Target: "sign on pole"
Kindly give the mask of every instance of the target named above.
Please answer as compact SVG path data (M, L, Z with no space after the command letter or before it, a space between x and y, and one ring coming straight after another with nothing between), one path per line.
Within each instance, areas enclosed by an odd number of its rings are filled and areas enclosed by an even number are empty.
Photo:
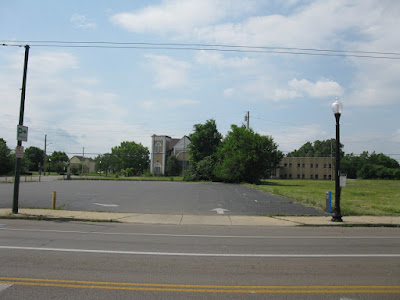
M18 125L17 128L17 140L19 141L23 141L27 142L28 138L28 127L22 125Z
M340 187L346 187L347 174L341 174L340 177Z
M24 154L24 147L22 146L17 146L16 149L16 158L23 158Z

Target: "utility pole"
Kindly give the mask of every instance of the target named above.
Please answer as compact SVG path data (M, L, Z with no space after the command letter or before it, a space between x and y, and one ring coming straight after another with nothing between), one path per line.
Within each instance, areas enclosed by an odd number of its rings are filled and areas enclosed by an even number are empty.
M83 176L84 166L84 148L83 146L83 150L82 163L82 168L81 173Z
M29 45L25 45L25 55L24 64L23 79L21 93L20 112L19 121L19 125L23 125L24 114L25 102L26 82L29 51ZM12 213L17 214L18 212L18 206L19 190L20 176L21 162L21 158L17 158L16 161L14 186L13 203ZM17 147L21 147L22 145L22 141L18 139L17 146Z
M47 156L46 158L47 154L46 156L47 139L47 135L45 135L44 151L44 160L43 164L44 170L44 177L46 174L46 164Z
M246 127L247 131L248 130L250 129L249 125L250 119L250 115L248 110L247 113L245 116L245 121L247 122Z

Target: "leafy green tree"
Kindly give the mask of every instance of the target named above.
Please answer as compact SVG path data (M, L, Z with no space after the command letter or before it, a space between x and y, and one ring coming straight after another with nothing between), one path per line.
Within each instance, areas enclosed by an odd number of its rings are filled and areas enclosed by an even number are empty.
M138 144L132 141L133 142L123 141L120 146L113 147L111 153L113 157L113 166L116 171L120 171L124 169L130 168L134 168L133 175L139 175L144 173L149 167L150 162L149 157L149 152L148 148L143 146L142 144Z
M31 146L25 150L24 157L26 158L27 162L27 166L29 170L34 171L38 171L39 169L39 164L42 165L44 160L44 151L41 149L37 147Z
M336 146L336 142L334 138L329 140L322 140L324 141L317 140L313 143L309 142L306 143L297 150L295 150L287 154L287 157L330 157L331 155L335 156ZM340 147L341 157L344 157L343 147L340 143Z
M181 170L178 159L177 158L175 155L172 155L168 157L166 164L166 175L169 176L175 176L179 175Z
M218 162L214 172L216 177L226 182L243 182L256 183L263 178L267 171L276 168L280 162L283 156L282 152L277 149L277 144L275 144L272 137L259 135L251 130L247 130L245 126L239 127L232 124L231 130L221 144L218 150Z
M59 151L54 151L49 158L50 158L52 163L61 162L65 162L65 163L69 162L69 158L65 152Z
M3 175L12 172L14 163L13 157L11 153L11 151L7 146L6 141L2 138L0 138L0 174Z
M222 139L222 135L218 132L215 120L211 119L207 120L205 124L194 124L194 132L189 135L190 141L191 140L189 154L190 152L190 163L195 165L206 157L209 156L214 156L217 152L218 147L220 144Z

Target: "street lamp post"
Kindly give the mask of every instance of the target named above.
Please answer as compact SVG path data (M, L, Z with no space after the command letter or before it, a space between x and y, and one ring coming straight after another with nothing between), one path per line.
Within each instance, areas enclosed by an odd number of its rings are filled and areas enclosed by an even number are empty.
M101 167L101 160L99 161L100 165L100 177L101 175L101 170L102 172Z
M51 169L51 160L49 157L49 168L48 175L50 175Z
M342 222L342 216L340 206L340 198L341 194L340 181L340 124L339 122L343 107L342 103L336 98L334 103L332 104L332 108L336 121L336 154L335 161L336 159L335 174L335 205L331 221L334 222Z

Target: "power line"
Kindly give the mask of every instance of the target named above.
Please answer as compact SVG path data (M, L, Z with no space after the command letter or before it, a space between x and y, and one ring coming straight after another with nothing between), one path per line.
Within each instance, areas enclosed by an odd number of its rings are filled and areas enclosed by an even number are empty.
M354 57L361 58L386 59L400 60L400 52L359 51L351 50L317 49L313 48L280 47L266 46L225 45L221 44L206 44L172 43L160 43L138 42L94 42L86 41L82 42L76 41L0 41L2 46L14 46L21 47L26 43L32 44L36 47L48 47L71 48L92 48L115 49L135 49L158 50L179 50L202 51L230 52L249 53L282 54L318 56Z

